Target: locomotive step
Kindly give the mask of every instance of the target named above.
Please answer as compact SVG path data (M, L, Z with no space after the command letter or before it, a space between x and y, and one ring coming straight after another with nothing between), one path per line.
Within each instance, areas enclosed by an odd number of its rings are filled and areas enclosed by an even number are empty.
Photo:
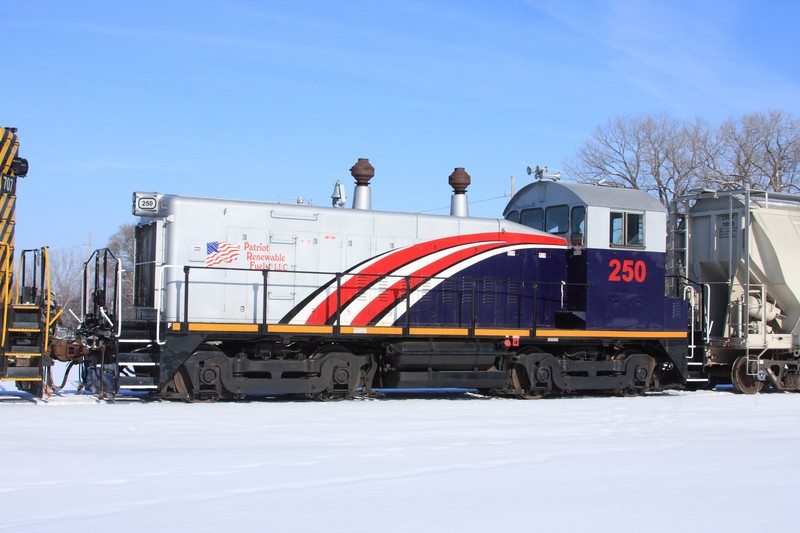
M26 306L22 307L16 306L12 308L16 320L26 322L35 322L39 320L40 313L40 309L35 306Z
M13 354L21 356L30 355L41 355L41 347L36 345L12 345L7 353L8 354Z
M20 351L16 351L12 350L4 353L3 355L6 357L25 358L41 357L42 353L38 351L36 352Z
M129 353L118 353L116 356L117 364L121 366L127 365L144 366L155 366L158 364L154 359L157 354L154 354L142 352L131 352Z
M120 344L121 345L130 344L131 346L140 347L143 345L143 341L151 341L154 339L155 335L154 331L146 330L138 330L130 328L126 326L122 336L118 339Z
M41 330L40 324L37 322L28 322L16 321L11 324L8 330L10 332L40 332Z
M8 367L6 370L6 376L2 379L9 380L17 380L21 381L30 380L38 380L42 378L40 369L37 365L36 367Z
M40 308L37 306L13 306L12 309L16 317L23 317L28 320L37 320L40 313Z
M153 377L139 376L119 376L119 388L126 390L155 390L158 388Z
M690 369L687 374L687 378L686 381L696 384L709 383L709 377L704 373L700 370L696 369Z

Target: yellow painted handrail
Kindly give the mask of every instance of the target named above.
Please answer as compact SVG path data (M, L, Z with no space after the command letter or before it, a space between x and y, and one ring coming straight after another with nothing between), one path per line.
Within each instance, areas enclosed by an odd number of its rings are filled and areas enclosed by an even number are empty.
M49 353L49 337L51 322L50 318L52 307L52 298L49 262L48 247L44 246L42 249L42 265L46 282L46 294L44 303L46 311L45 312L45 322L44 343L43 347L44 353ZM58 314L53 320L54 321L58 318Z
M20 294L19 281L21 278L22 266L23 262L21 259L18 263L15 281L13 288L14 293L13 300L13 304L20 304ZM10 296L11 288L9 286L9 292L7 296Z
M11 289L10 285L11 281L11 264L10 262L11 248L9 244L4 242L0 242L0 248L5 250L2 270L2 274L4 278L3 283L3 313L2 334L0 342L0 347L5 347L6 336L7 332L8 311L10 303L9 299L11 295Z

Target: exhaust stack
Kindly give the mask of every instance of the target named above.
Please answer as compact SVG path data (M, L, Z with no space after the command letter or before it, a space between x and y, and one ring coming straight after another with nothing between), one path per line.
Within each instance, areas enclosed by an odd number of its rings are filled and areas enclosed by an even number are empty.
M471 182L470 176L463 167L457 167L449 177L449 183L453 188L453 194L451 200L451 204L450 215L458 217L469 217L468 206L466 191Z
M359 158L356 164L350 170L352 175L356 181L356 185L353 200L353 209L366 210L371 210L371 191L369 187L369 180L373 177L375 172L374 168L369 162L368 158Z

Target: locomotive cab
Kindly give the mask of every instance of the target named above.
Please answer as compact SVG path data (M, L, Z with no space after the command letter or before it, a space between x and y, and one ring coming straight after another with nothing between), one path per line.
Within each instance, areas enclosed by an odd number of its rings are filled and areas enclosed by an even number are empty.
M562 309L556 316L556 329L613 330L660 332L686 330L685 307L678 298L665 298L666 209L655 198L640 190L573 183L540 180L525 187L514 196L504 211L504 218L566 238L570 246L567 255L567 274L563 289Z

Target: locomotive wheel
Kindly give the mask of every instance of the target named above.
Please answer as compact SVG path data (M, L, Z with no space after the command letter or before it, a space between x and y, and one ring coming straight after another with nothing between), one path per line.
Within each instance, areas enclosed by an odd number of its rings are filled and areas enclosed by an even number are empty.
M309 398L324 402L339 401L350 398L355 393L355 389L350 390L349 385L351 380L350 372L354 370L344 366L335 365L331 372L330 380L325 390L318 392L308 394ZM311 359L317 359L324 358L331 354L341 354L352 355L347 349L339 345L333 345L321 346L311 354Z
M528 377L524 367L520 365L516 365L511 370L511 378L513 389L513 393L516 398L529 400L530 399L540 399L545 395L541 394L534 394L530 393L530 385Z
M341 401L347 399L349 395L347 391L333 391L327 388L324 392L309 394L309 398L319 401L326 402L330 402Z
M657 370L657 364L654 358L643 352L643 350L635 348L628 348L615 355L613 358L620 361L624 361L626 365L626 373L631 365L634 365L633 372L634 372L633 381L629 386L615 391L615 394L624 397L630 397L643 396L645 393L658 387Z
M180 367L173 377L172 380L172 387L175 391L175 392L183 397L185 401L189 401L189 394L185 379L183 375L183 367Z
M758 381L755 376L749 375L747 371L747 356L740 356L735 360L731 370L731 382L736 392L747 394L756 394L762 390L764 386L764 382Z

